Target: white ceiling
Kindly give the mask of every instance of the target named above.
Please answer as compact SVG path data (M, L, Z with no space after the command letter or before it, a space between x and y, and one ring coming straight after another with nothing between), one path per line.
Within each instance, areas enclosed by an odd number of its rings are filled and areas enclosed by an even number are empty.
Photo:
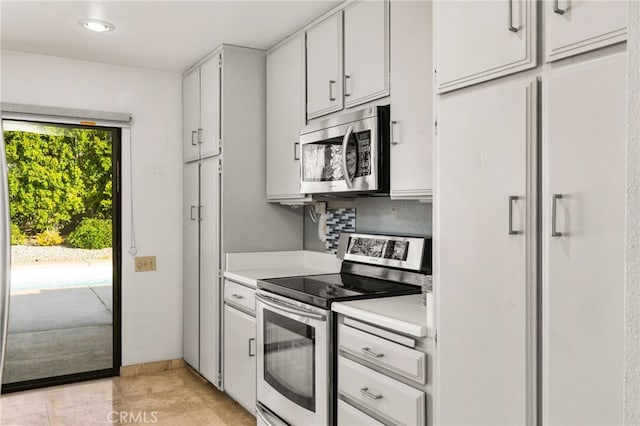
M271 47L315 18L337 5L340 1L321 0L317 1L74 1L50 1L0 0L1 24L1 47L7 49L100 62L169 71L182 72L220 44L225 43L262 49ZM116 27L115 31L107 33L93 33L81 27L77 22L85 17L112 22Z

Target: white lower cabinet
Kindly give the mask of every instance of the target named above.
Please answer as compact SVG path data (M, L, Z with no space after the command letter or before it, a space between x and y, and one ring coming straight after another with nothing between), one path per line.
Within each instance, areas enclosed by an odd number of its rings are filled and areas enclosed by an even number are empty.
M224 306L224 390L250 412L255 413L256 389L256 318L228 305Z
M537 85L535 77L519 81L491 85L443 96L439 101L437 147L438 154L436 199L434 205L435 283L438 338L437 347L436 424L459 425L466 424L521 425L535 423L535 374L536 250L535 190Z
M356 408L341 400L339 400L337 409L339 422L340 425L351 426L382 426L384 423L379 422Z

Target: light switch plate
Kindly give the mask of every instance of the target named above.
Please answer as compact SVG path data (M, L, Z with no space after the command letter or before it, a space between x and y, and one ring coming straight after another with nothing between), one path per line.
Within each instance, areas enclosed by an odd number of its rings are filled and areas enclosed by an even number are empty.
M154 271L156 270L156 256L147 256L143 257L134 257L135 265L135 272L139 272Z

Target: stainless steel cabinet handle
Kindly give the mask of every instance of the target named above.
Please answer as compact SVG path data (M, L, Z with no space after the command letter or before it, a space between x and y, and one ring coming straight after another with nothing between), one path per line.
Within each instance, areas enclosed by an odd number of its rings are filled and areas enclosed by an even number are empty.
M519 29L518 28L513 26L513 1L515 0L508 0L509 10L509 18L508 27L509 31L516 33Z
M239 300L242 299L244 299L244 296L236 294L232 294L232 297Z
M300 160L300 144L299 142L295 142L294 145L294 160Z
M198 220L201 221L203 220L203 215L202 213L203 207L204 206L200 205L198 207Z
M202 139L202 133L203 129L202 128L198 128L197 131L197 140L198 144L202 144L203 140Z
M337 82L334 80L329 80L329 100L331 101L335 101L336 99L333 95L333 85Z
M559 8L559 0L553 0L553 9L554 13L561 15L562 15L567 11Z
M361 349L361 352L372 357L377 358L381 358L385 355L382 353L378 353L371 351L369 347L365 347Z
M556 230L557 214L557 200L563 199L564 198L562 194L553 194L552 197L552 208L551 227L552 225L551 236L554 237L558 237L563 236L563 233Z
M513 227L513 203L518 200L519 200L520 197L516 196L509 196L508 199L509 204L508 209L508 217L509 215L508 222L508 234L511 235L516 235L524 233L522 231L514 230Z
M256 339L254 338L250 338L248 341L248 355L249 357L253 357L256 355L255 350L255 346L253 346L254 348L253 352L252 349L252 342L255 343Z
M347 158L347 150L349 139L353 131L353 127L354 126L350 125L347 130L343 139L342 146L342 164L344 179L346 183L348 188L353 188L353 183L348 171Z
M197 219L196 214L196 207L197 206L194 205L190 206L190 220L195 221Z
M196 137L197 131L195 130L193 130L191 136L191 144L192 146L196 146L197 144Z
M391 121L390 125L391 141L390 141L392 145L396 145L400 142L399 141L396 137L395 127L396 128L398 124L398 121Z
M345 75L344 78L344 96L347 97L351 95L348 91L347 89L348 85L348 82L351 77L350 75Z
M360 391L361 393L370 398L375 400L379 400L383 398L384 397L380 394L374 394L369 391L368 387L364 387L360 389Z

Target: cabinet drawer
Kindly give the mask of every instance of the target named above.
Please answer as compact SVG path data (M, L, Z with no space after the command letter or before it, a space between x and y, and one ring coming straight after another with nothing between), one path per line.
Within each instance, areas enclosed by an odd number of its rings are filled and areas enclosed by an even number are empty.
M426 383L426 354L353 328L341 324L339 327L339 349L375 364L390 370L398 374L418 382L422 384Z
M391 378L383 375L343 357L339 357L338 366L338 386L339 394L344 395L374 411L395 424L412 425L424 425L426 408L424 392L420 391Z
M224 292L224 301L236 306L247 309L251 312L255 313L255 290L233 282L225 279Z
M383 426L383 424L374 419L356 408L341 400L338 400L338 416L337 420L338 426Z

